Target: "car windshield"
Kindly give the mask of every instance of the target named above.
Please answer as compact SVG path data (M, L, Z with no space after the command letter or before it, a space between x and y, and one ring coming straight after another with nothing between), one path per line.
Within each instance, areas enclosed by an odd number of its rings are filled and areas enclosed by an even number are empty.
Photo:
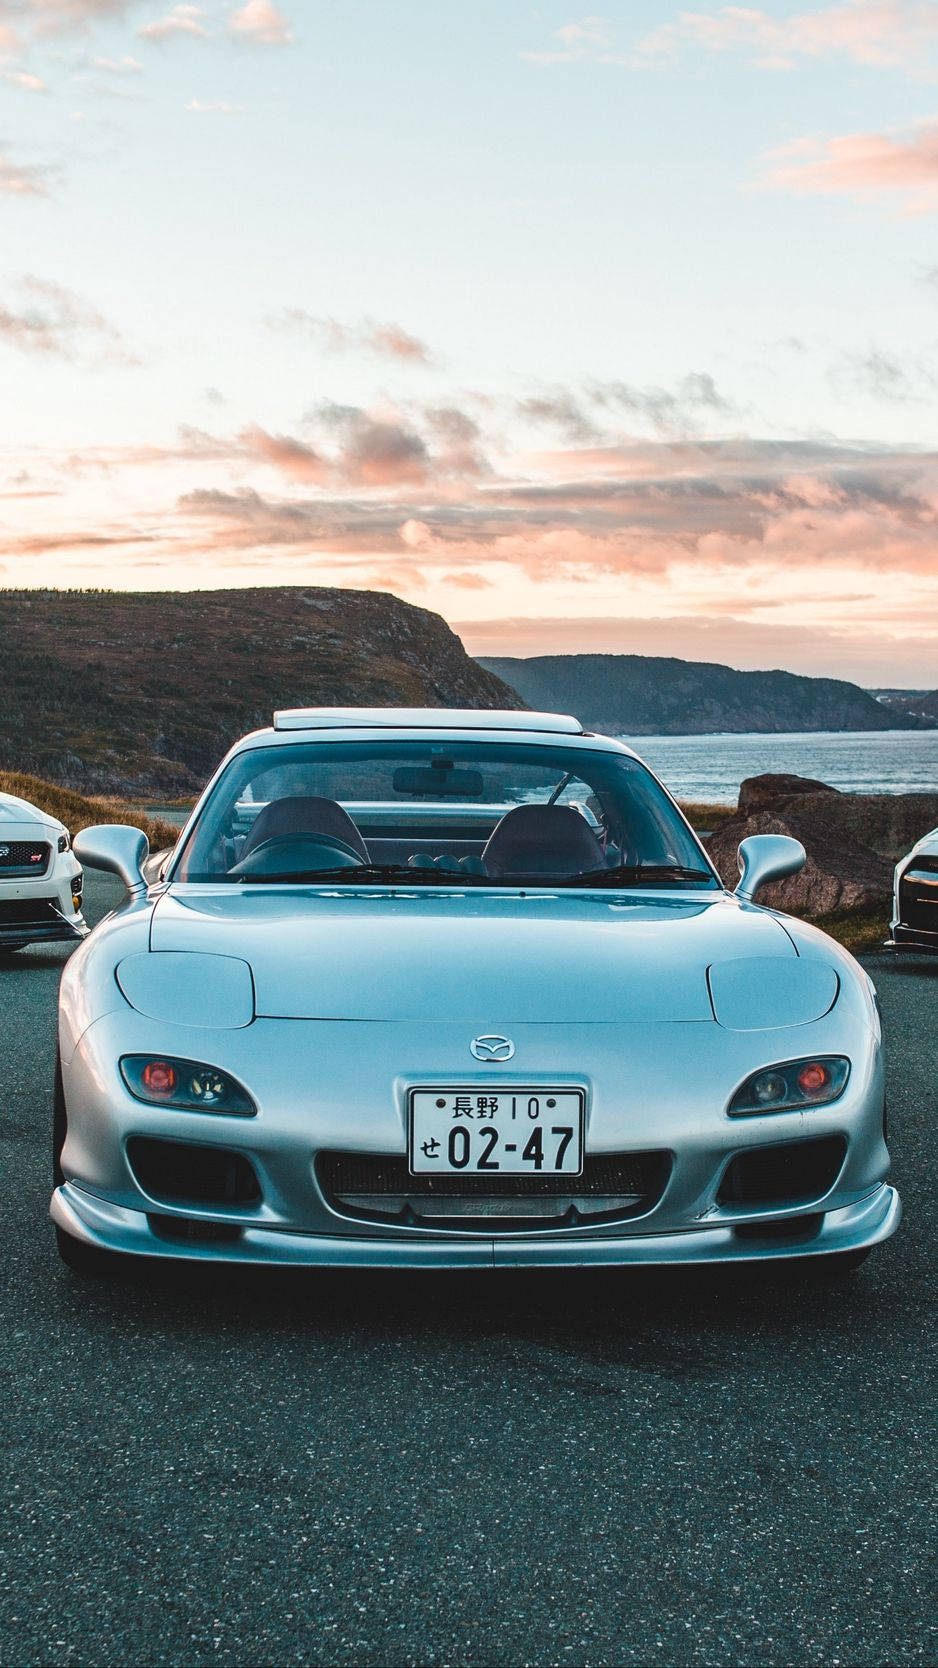
M173 881L245 884L318 882L430 885L576 886L625 884L719 886L698 843L661 787L639 761L610 749L485 740L375 740L300 742L252 748L232 758L208 798L170 874Z

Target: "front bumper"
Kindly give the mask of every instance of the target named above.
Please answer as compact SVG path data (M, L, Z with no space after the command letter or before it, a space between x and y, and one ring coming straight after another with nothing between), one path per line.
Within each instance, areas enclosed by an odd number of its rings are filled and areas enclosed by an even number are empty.
M930 954L938 954L938 930L933 932L923 929L910 927L902 923L895 923L892 928L892 936L885 946L890 949Z
M723 1224L660 1234L622 1234L606 1238L525 1236L413 1239L308 1234L244 1224L236 1239L195 1243L171 1242L165 1236L165 1226L175 1219L116 1205L67 1182L54 1192L49 1213L56 1226L83 1244L103 1250L164 1258L274 1266L352 1268L489 1268L653 1266L735 1263L863 1251L892 1236L901 1220L901 1199L893 1187L882 1183L854 1204L811 1217L811 1228L801 1237L742 1239L733 1226ZM154 1219L164 1231L155 1231Z
M77 942L87 936L89 929L81 912L82 872L72 853L57 855L51 873L41 879L12 881L0 879L0 948L47 942Z

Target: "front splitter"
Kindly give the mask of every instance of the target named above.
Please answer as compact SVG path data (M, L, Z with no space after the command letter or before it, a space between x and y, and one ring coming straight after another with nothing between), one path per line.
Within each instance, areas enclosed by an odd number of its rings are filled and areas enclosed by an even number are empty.
M58 1228L84 1244L119 1253L171 1260L300 1267L367 1268L450 1268L652 1266L734 1263L829 1255L866 1249L892 1236L899 1224L902 1208L897 1190L884 1184L853 1205L825 1213L819 1230L806 1239L741 1239L727 1223L671 1233L596 1239L516 1236L494 1239L395 1239L306 1234L246 1224L237 1239L175 1245L153 1231L146 1213L115 1205L66 1182L52 1196L50 1215Z

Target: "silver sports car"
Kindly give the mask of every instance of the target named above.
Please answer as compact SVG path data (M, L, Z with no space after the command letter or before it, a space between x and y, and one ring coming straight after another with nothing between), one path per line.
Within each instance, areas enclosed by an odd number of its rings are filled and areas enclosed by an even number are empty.
M856 960L815 928L756 905L757 887L802 865L798 843L768 835L743 842L738 890L728 892L674 801L630 749L563 716L473 711L313 709L276 713L273 727L247 736L226 756L169 856L153 865L142 833L122 826L87 830L75 843L83 862L121 875L128 898L73 955L62 978L55 1096L53 1217L63 1258L80 1270L114 1266L113 1254L271 1264L418 1267L656 1264L811 1257L826 1272L850 1267L897 1228L901 1204L887 1178L880 1026L873 984Z

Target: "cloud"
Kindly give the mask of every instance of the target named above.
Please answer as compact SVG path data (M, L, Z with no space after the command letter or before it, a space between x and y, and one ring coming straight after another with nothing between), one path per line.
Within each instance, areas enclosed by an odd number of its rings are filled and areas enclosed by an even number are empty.
M575 391L560 387L523 398L515 404L518 414L534 425L552 427L570 442L583 443L602 439L621 426L623 416L632 424L636 419L660 435L677 436L697 434L708 420L733 416L737 407L717 389L713 376L704 372L692 372L679 379L673 387L643 387L621 380L595 381Z
M341 467L344 477L351 483L367 487L422 483L427 480L431 467L427 446L417 431L404 422L376 419L362 413L350 426L341 454Z
M938 43L938 0L844 0L839 4L780 17L762 9L730 4L708 10L687 10L627 43L620 39L608 18L590 15L553 31L549 48L522 53L527 60L543 66L576 62L589 62L637 69L668 66L689 52L715 55L739 54L758 67L785 71L804 61L840 58L866 67L905 68L922 74L930 52Z
M9 18L15 26L24 28L34 35L53 35L86 28L97 22L123 17L134 0L0 0L0 20Z
M46 83L35 74L24 71L5 70L2 77L9 83L19 87L23 90L38 93L44 93L48 91Z
M210 34L203 21L205 15L200 7L190 4L178 4L165 16L141 27L138 32L141 37L149 41L158 42L180 35L206 38Z
M142 72L143 67L140 61L128 54L120 58L96 57L92 60L93 67L104 73L124 77L138 74Z
M649 58L672 57L688 46L715 53L740 52L764 68L789 69L799 60L838 57L869 67L917 66L922 52L938 42L938 4L931 0L846 0L846 3L780 18L758 9L728 5L709 12L681 12L674 21L659 26L638 43L638 51Z
M18 163L0 150L0 195L31 196L41 196L48 195L49 184L52 177L52 170L43 165Z
M252 43L264 45L281 45L292 44L293 38L287 18L270 0L246 0L245 4L229 15L229 30L238 38Z
M837 392L858 391L878 401L907 406L934 397L936 378L919 356L908 361L879 349L871 348L865 352L843 355L833 368L830 375L831 384Z
M552 46L543 50L522 52L521 56L528 61L544 66L587 60L596 62L613 63L627 61L613 49L614 36L611 22L604 17L592 15L567 24L553 31L551 36Z
M232 114L239 113L243 110L243 106L236 105L223 101L202 101L198 99L189 100L185 107L187 111L199 114Z
M938 205L938 118L921 122L905 135L857 133L822 140L805 137L767 155L769 165L763 184L796 192L846 195L860 201L900 195L907 209L914 213L932 212Z
M403 362L427 365L433 361L430 351L425 343L396 324L365 320L353 325L345 324L331 318L313 315L301 308L286 308L268 319L269 327L285 333L303 335L313 340L325 351L331 353L365 353Z
M0 302L0 341L26 352L72 360L81 358L86 362L129 361L119 333L90 305L61 285L27 274L14 287L18 297L12 305Z
M327 479L329 472L328 464L314 449L290 436L270 434L257 425L243 431L239 437L240 444L246 452L261 461L272 465L288 478L303 483L317 483Z

